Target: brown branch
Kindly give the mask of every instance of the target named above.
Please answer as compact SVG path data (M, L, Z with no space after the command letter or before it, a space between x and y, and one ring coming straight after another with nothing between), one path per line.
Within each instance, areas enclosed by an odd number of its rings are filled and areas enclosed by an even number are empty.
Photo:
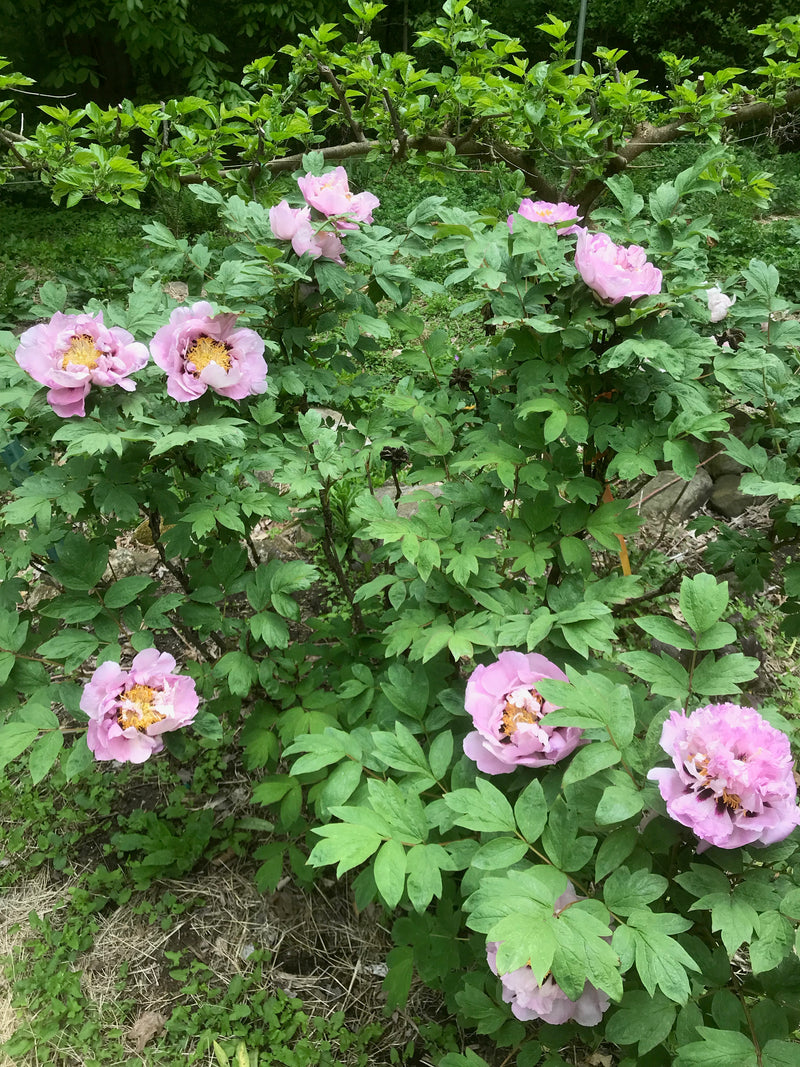
M9 150L19 161L26 170L32 170L37 169L34 165L19 152L15 146L14 140L9 136L5 130L0 129L0 143L4 143Z
M399 158L404 158L408 137L408 133L403 127L399 120L399 116L388 91L383 88L382 93L383 101L391 120L397 145L396 152L393 144L393 153Z
M362 127L354 115L347 99L346 94L331 68L318 62L318 69L321 75L332 87L339 101L343 113L350 127L356 142L360 143L366 140Z
M620 148L606 166L603 179L592 179L581 192L577 204L584 217L605 188L605 179L621 172L640 155L654 147L675 141L685 132L683 126L692 117L687 114L662 126L655 126L647 122L639 124L628 142ZM800 105L800 88L787 93L785 105L777 108L765 101L757 101L741 106L719 121L726 129L735 129L748 123L759 122L763 124L779 115L792 111Z

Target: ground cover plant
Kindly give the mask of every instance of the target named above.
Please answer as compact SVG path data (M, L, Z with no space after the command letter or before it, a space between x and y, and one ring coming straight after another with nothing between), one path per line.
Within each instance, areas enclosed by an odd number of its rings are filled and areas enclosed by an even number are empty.
M212 232L178 232L156 219L145 223L143 264L88 300L69 279L44 281L16 329L0 333L3 437L0 622L0 760L25 769L34 790L51 777L70 799L63 843L43 829L35 857L64 872L73 862L71 826L96 817L106 825L103 866L73 894L65 922L36 921L44 963L17 975L20 1000L45 985L58 1004L11 1039L9 1055L40 1054L44 1026L53 1062L73 1062L60 1034L81 1045L97 1033L73 970L109 907L148 907L146 893L228 853L253 856L255 888L266 895L346 877L357 909L392 931L383 986L389 1012L403 1008L419 978L476 1039L427 1031L427 1054L443 1067L564 1062L561 1053L631 1064L793 1064L800 1016L798 820L791 748L797 737L790 689L754 692L759 662L740 648L727 581L703 570L650 582L635 491L662 469L687 484L714 454L739 464L741 491L765 502L768 521L760 531L721 530L708 558L788 556L780 595L785 635L797 635L798 606L797 309L773 264L754 257L718 277L708 258L726 240L696 208L701 198L767 189L763 174L746 180L724 144L714 144L644 192L604 154L584 169L574 195L528 166L477 205L433 193L380 217L380 196L345 171L329 148L289 154L284 177L220 188L219 158L190 194L219 220ZM395 1043L369 1048L385 1027L350 1032L340 1019L314 1022L292 999L261 987L268 951L221 993L177 945L169 977L206 1001L202 1016L180 1007L165 1021L169 1049L231 1062L401 1062L417 1053ZM603 106L626 113L614 130L578 106L587 83L566 80L567 26L549 21L555 52L542 100L559 100L558 143L568 173L599 136L617 138L656 96L602 74L591 84ZM480 73L488 92L502 84L475 42L515 69L516 45L450 1L435 33L457 55L464 94ZM50 123L40 128L41 160L72 150L72 193L116 197L124 153L68 148ZM155 801L115 813L114 767L147 784L161 762L175 777ZM243 806L218 816L213 801L230 760L245 774ZM360 129L352 69L346 83L323 76L352 135ZM416 143L416 161L430 177L478 133L470 125L425 159ZM292 54L324 68L335 32L323 27ZM771 85L788 107L798 71L788 59ZM678 60L682 121L695 133L687 71ZM796 19L763 35L796 50ZM344 48L349 65L373 54L362 36ZM424 308L445 298L451 319L430 323ZM161 907L165 931L180 924L178 899ZM718 100L705 119L718 133L730 102ZM352 4L353 21L368 24L374 8ZM751 590L772 574L748 563ZM58 199L68 179L44 168ZM34 166L23 145L16 166Z

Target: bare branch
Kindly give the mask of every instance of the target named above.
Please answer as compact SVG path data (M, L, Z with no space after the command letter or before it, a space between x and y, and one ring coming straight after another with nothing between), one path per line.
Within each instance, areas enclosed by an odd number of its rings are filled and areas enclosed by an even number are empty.
M353 113L345 92L332 70L326 65L318 63L318 69L323 78L331 85L339 101L344 116L350 127L356 142L364 142L366 139L361 126Z

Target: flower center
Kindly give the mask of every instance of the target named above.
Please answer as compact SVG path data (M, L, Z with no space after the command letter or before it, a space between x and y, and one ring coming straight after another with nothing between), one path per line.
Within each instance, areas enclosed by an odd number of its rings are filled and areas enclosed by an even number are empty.
M734 811L738 810L741 806L741 799L737 794L728 792L727 789L723 788L721 797L719 799L722 804L730 808Z
M137 684L122 693L119 700L118 723L124 730L132 726L141 732L145 732L148 726L163 720L166 716L156 709L154 702L157 690L149 686Z
M505 707L503 712L500 730L507 738L515 733L522 723L533 724L538 723L544 702L543 698L534 690L519 688L508 694Z
M229 353L231 347L223 342L214 340L206 335L199 335L186 351L186 362L194 365L196 377L210 363L214 363L222 367L226 372L230 371L232 363Z
M63 357L62 368L66 369L70 364L83 366L92 369L97 366L98 361L102 354L95 345L94 339L88 334L82 334L73 337L72 342Z
M715 798L720 813L726 806L733 812L740 810L742 806L741 798L737 793L731 792L723 785L721 793L711 785L711 776L708 771L710 760L710 756L700 753L695 753L688 758L687 769L691 772L696 772L700 779L700 789L701 799L708 799L712 794ZM744 762L747 754L735 758Z

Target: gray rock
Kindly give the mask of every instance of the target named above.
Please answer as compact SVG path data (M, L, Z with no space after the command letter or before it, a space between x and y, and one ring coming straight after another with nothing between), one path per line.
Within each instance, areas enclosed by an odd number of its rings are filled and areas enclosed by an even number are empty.
M633 503L646 518L653 518L669 514L676 520L683 520L694 514L709 498L713 485L712 477L702 468L698 468L693 478L688 483L671 471L662 471L643 486L633 499Z
M705 464L705 468L715 481L723 476L732 475L739 475L745 470L744 466L732 457L723 452L711 459Z
M740 487L741 476L737 473L727 473L718 478L715 482L710 498L710 504L713 509L727 518L734 518L742 514L756 502L754 498L741 492Z

